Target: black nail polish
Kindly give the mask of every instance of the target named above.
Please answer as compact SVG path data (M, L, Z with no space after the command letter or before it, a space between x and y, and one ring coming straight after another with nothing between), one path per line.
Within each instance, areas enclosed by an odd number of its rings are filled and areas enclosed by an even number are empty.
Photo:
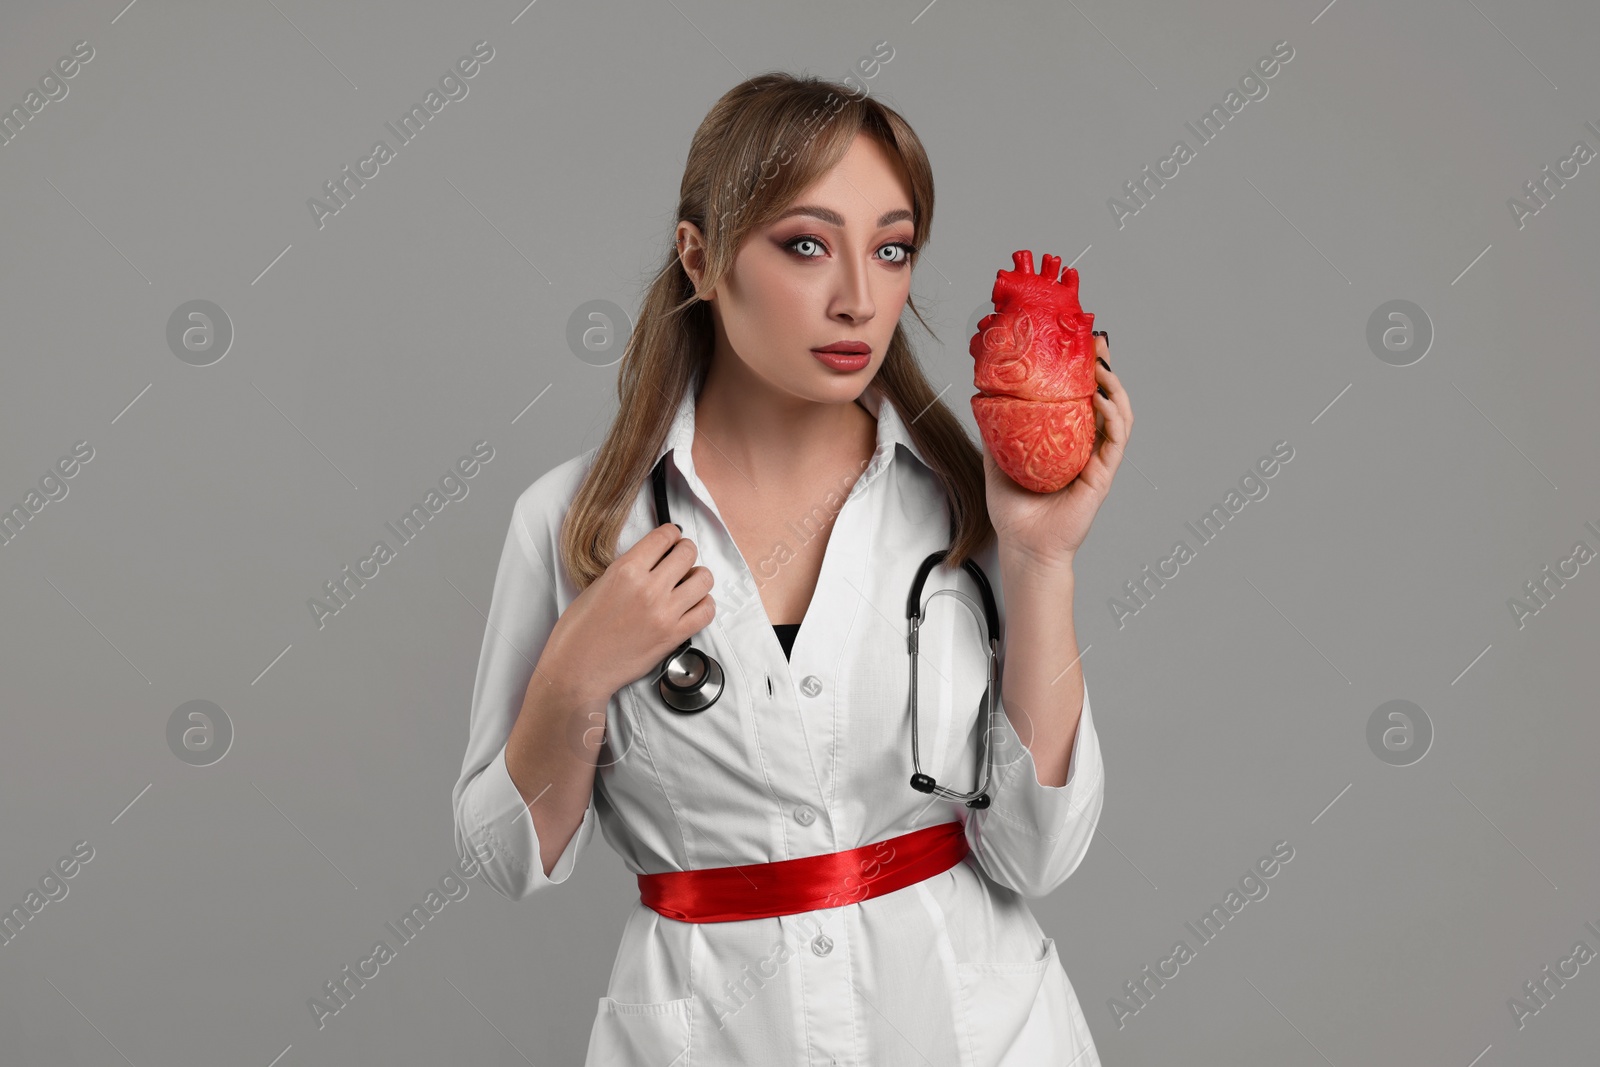
M1099 394L1109 400L1109 395L1103 387L1097 387Z
M1109 371L1111 369L1109 365L1108 361L1101 357L1097 357L1097 361L1104 367Z

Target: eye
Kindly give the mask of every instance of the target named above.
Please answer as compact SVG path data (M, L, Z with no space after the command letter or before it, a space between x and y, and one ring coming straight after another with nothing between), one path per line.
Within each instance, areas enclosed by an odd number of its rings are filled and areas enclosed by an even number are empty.
M821 258L826 252L826 247L819 238L812 235L800 235L784 243L782 247L804 258ZM916 247L907 242L893 242L880 248L880 252L889 249L897 249L901 254L896 258L886 258L882 261L896 266L909 263L917 251ZM817 251L811 252L800 250L806 245L816 246Z
M901 250L902 254L900 258L888 260L886 261L897 265L908 263L915 254L917 249L909 243L903 242L895 242L885 246L884 249L896 249Z
M795 252L805 258L818 258L818 255L798 251L800 246L806 244L814 245L819 248L823 248L819 239L810 235L801 235L786 242L783 247Z

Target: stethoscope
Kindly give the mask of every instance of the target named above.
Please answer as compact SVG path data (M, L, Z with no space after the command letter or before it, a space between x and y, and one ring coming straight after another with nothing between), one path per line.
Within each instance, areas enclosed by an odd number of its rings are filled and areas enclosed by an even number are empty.
M962 565L977 583L982 597L987 646L987 671L986 708L980 758L981 778L975 791L963 793L938 784L934 778L920 770L917 683L919 631L923 618L922 591L931 569L946 558L950 548L934 551L920 563L907 602L913 768L910 784L915 790L962 802L974 809L988 808L991 799L987 791L993 770L993 726L998 687L999 612L988 580L981 567L970 556ZM682 714L700 713L715 704L725 688L724 673L718 661L685 639L663 662L656 678L659 696L670 710ZM657 527L671 521L666 490L665 453L651 471ZM957 596L977 615L970 597L956 589L937 589L928 599L943 595Z

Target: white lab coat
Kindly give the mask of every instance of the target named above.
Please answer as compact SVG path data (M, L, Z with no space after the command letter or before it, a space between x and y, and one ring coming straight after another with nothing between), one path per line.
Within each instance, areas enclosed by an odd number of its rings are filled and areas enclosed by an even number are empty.
M768 574L786 558L781 548L747 565L693 467L694 385L690 385L666 440L670 513L713 573L717 616L693 641L723 664L727 687L717 703L700 714L680 715L666 709L646 675L612 695L594 790L580 828L546 878L529 812L505 767L505 744L546 637L578 592L557 562L560 525L595 450L564 462L535 481L516 502L495 583L472 699L468 745L453 799L458 850L486 856L484 880L513 900L566 882L598 823L631 872L648 873L764 863L849 849L958 819L973 852L951 870L894 892L804 914L720 923L666 919L640 902L631 911L590 1035L587 1067L708 1067L753 1063L815 1067L1095 1066L1100 1063L1082 1010L1058 956L1024 900L1050 894L1075 870L1089 847L1104 802L1103 764L1086 693L1066 784L1043 787L1029 753L997 702L992 807L974 809L912 790L906 601L917 565L950 534L944 491L893 406L871 385L859 402L877 417L877 450L848 493L827 542L819 580L788 661L756 591L752 568ZM986 667L981 624L957 597L926 598L939 588L959 589L982 611L972 576L936 565L925 586L918 678L923 770L960 791L975 785ZM618 541L624 551L657 525L649 481L643 483ZM830 501L819 501L814 520L790 528L789 547L822 533ZM1005 617L997 550L978 556Z

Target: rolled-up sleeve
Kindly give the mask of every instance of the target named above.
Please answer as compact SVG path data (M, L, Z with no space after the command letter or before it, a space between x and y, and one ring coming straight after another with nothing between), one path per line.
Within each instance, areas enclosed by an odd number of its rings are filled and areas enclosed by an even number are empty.
M1003 710L1004 696L996 710L997 724L994 731L995 779L990 789L991 807L973 810L965 825L968 842L982 869L994 880L1028 898L1043 897L1058 888L1072 874L1087 853L1103 807L1104 771L1085 681L1083 704L1065 784L1056 787L1040 784L1035 761Z
M545 561L554 558L554 546L547 544L542 555L529 530L524 511L536 500L542 483L536 482L516 504L498 566L472 696L467 746L461 772L452 792L457 855L477 862L487 883L507 898L517 901L549 886L565 882L593 834L596 814L593 792L581 824L547 877L544 872L537 835L529 809L506 767L506 742L521 707L532 672L559 617L554 574Z

